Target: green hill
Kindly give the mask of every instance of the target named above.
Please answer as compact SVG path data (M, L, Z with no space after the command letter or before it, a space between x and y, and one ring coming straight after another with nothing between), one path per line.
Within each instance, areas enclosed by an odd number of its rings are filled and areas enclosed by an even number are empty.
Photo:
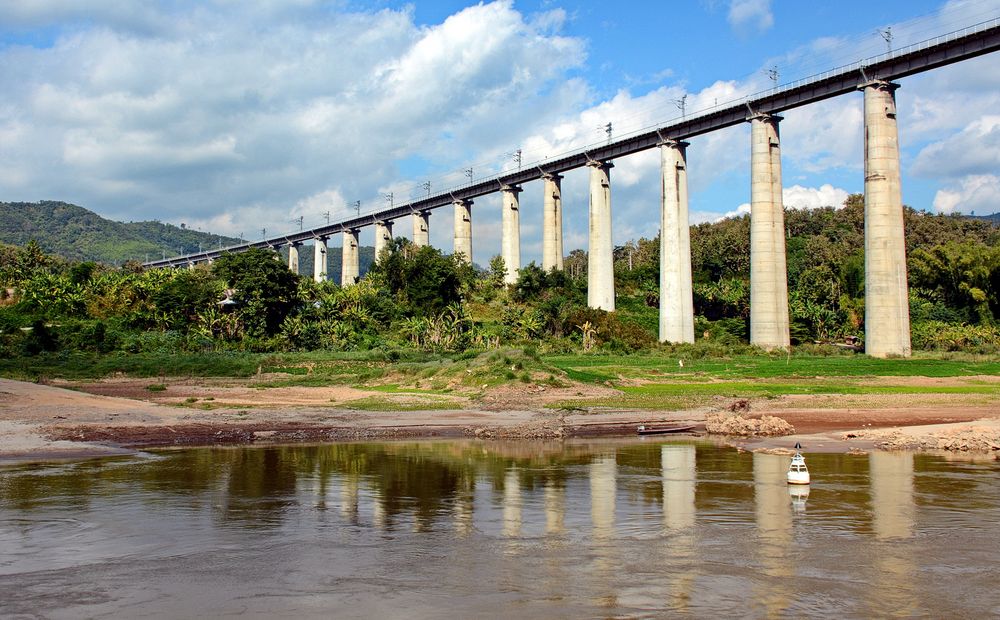
M87 260L119 265L129 260L145 260L190 253L238 244L240 239L178 227L156 221L122 223L106 219L82 207L58 201L43 201L35 203L16 202L12 203L0 202L0 243L21 246L34 239L44 252L77 261ZM329 278L339 283L341 262L341 247L329 247ZM300 248L300 274L313 275L313 255L311 245ZM360 249L360 267L363 275L374 261L374 247L363 245ZM287 249L281 252L287 258Z
M106 219L82 207L58 201L42 201L36 203L14 202L0 202L0 242L13 245L23 245L34 239L45 252L73 260L89 260L112 264L121 264L128 260L141 260L197 251L200 245L206 249L239 243L239 239L196 231L154 221L123 223Z

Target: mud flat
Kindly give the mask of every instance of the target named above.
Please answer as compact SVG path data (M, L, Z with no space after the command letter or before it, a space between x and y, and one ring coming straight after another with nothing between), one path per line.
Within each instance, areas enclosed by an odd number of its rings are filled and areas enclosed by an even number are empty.
M234 380L169 380L169 390L149 391L146 380L122 379L56 386L0 379L0 460L36 460L110 454L142 447L270 442L331 441L433 437L472 437L486 439L550 439L607 435L632 436L638 424L693 424L701 432L708 416L731 407L739 400L722 400L707 407L674 411L618 410L596 407L550 407L577 398L589 401L615 391L610 387L581 384L542 389L537 386L501 385L476 399L459 395L396 394L343 386L259 388ZM992 404L976 406L894 397L891 401L846 399L840 408L827 397L794 397L748 401L746 415L752 418L775 416L794 426L794 434L781 437L730 439L731 444L744 449L790 449L798 440L810 451L849 451L861 449L927 449L999 453L1000 410ZM351 406L365 401L367 409Z

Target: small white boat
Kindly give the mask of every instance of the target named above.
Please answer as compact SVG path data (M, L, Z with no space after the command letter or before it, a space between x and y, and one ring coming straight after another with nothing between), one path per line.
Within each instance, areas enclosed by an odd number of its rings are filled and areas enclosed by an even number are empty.
M801 447L798 442L795 447L796 452L792 459L787 475L787 483L791 484L806 485L810 484L810 475L806 466L804 458L800 452Z

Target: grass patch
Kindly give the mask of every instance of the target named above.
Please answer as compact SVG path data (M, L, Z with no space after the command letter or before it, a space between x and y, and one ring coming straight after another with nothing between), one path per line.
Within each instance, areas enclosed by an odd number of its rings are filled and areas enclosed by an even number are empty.
M600 355L569 355L545 356L543 360L565 372L570 378L580 381L597 383L627 378L666 376L679 379L709 376L720 378L736 379L788 377L832 377L899 376L951 377L973 375L995 375L1000 373L1000 362L995 358L969 356L957 359L923 356L910 358L882 359L859 355L818 356L812 355L743 355L724 358L692 358L673 354L624 356ZM678 359L684 359L684 367L679 366Z
M443 395L452 394L453 390L449 388L436 389L432 388L426 388L420 389L416 388L404 387L397 384L387 384L367 387L366 389L386 393L411 394L434 394Z
M458 404L449 400L436 400L405 401L401 402L395 399L379 396L370 396L345 402L341 406L348 409L371 411L396 412L431 410L443 410L459 408Z

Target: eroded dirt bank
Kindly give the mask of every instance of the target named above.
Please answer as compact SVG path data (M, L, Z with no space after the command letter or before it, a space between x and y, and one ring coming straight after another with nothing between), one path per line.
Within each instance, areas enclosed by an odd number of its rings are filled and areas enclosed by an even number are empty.
M499 387L473 400L468 397L391 394L340 386L257 388L230 381L171 381L167 391L149 391L144 380L120 379L77 385L73 389L0 379L0 458L23 460L108 454L128 448L231 443L317 441L430 437L553 438L604 435L633 435L638 424L694 425L701 430L706 414L732 406L733 399L718 399L711 406L681 411L613 411L596 408L547 409L546 404L599 397L615 393L610 387L576 384L561 388L513 385ZM952 403L900 396L887 399L841 399L842 408L827 395L787 397L750 402L750 416L771 415L784 419L795 428L794 435L776 438L732 440L745 449L788 448L800 440L808 451L911 448L994 451L1000 440L1000 410L993 404ZM356 410L344 405L375 397L388 411Z

